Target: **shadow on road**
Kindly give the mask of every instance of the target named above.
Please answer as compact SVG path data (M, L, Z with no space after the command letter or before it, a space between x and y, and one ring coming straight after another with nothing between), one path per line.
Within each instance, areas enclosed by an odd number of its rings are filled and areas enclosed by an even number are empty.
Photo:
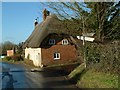
M6 77L10 78L4 82L2 83L6 83L5 88L2 84L3 87L2 90L14 90L14 88L13 83L17 81L15 81L13 80L13 76L10 74L8 73L10 72L4 72L2 76L2 80L3 79Z
M44 77L44 82L42 84L44 89L45 88L77 88L75 85L75 84L70 83L66 78L66 77L69 73L64 70L60 69L62 70L58 69L59 70L55 69L45 69L41 72L39 73L42 74Z
M2 90L20 90L18 89L23 90L34 90L34 88L38 90L40 90L40 87L43 90L54 90L60 88L74 88L75 90L78 88L75 85L75 84L69 82L66 78L66 77L74 67L72 67L68 68L68 66L62 67L45 68L44 67L42 71L35 72L31 72L30 70L27 71L25 70L29 68L25 68L21 65L17 65L11 64L13 65L7 64L3 65L6 66L6 67L11 69L10 70L9 72L4 72L2 77L4 82L3 81L4 86ZM66 68L68 69L65 69Z

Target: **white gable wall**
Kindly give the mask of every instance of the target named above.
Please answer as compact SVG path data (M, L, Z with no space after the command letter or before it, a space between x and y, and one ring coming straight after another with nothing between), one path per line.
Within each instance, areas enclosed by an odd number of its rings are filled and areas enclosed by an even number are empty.
M25 58L28 59L28 58L34 62L32 63L36 66L41 66L39 67L43 66L41 64L41 48L26 48L25 51Z

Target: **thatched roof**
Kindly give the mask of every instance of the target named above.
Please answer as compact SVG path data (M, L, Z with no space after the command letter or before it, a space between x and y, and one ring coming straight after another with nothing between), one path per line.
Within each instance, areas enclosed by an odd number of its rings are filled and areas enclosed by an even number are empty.
M57 17L56 15L49 15L51 16L47 16L46 20L37 25L32 33L29 37L25 42L23 46L24 48L27 47L35 47L33 48L38 47L40 47L41 43L47 35L52 34L50 33L55 33L60 32L58 31L63 29L63 26L61 22Z

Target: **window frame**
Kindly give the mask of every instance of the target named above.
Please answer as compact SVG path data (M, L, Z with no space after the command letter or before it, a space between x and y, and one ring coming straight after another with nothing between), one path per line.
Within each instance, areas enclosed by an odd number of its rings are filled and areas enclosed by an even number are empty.
M68 45L69 43L67 39L63 39L62 41L62 45ZM67 40L67 44L66 42Z
M55 45L55 39L49 39L49 44L51 45ZM52 40L52 44L51 42Z
M55 52L54 55L54 60L59 60L60 58L60 53L59 52ZM57 57L57 55L58 55L58 56Z

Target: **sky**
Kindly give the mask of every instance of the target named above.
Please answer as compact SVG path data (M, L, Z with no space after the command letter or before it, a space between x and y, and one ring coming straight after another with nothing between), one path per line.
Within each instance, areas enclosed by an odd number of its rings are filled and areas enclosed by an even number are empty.
M21 42L23 42L27 39L34 29L34 21L38 16L39 18L39 22L43 21L42 20L42 12L45 7L43 5L41 6L40 2L2 2L2 42L9 41L10 41L17 44Z
M42 20L42 12L46 7L40 4L41 2L34 0L37 2L12 2L12 1L10 2L3 0L2 4L0 1L0 37L3 37L1 38L0 39L0 43L2 42L9 41L14 42L12 43L19 44L20 42L24 42L30 35L34 29L34 21L38 16L39 18L39 24ZM49 10L48 6L47 9Z
M42 17L42 13L45 8L47 8L47 10L51 11L52 10L47 7L46 7L42 4L39 4L42 2L2 2L2 28L0 28L2 32L2 40L0 40L0 44L2 42L9 41L13 43L18 44L25 41L31 34L33 32L34 28L34 21L38 16L39 18L39 23L42 22L43 18Z

